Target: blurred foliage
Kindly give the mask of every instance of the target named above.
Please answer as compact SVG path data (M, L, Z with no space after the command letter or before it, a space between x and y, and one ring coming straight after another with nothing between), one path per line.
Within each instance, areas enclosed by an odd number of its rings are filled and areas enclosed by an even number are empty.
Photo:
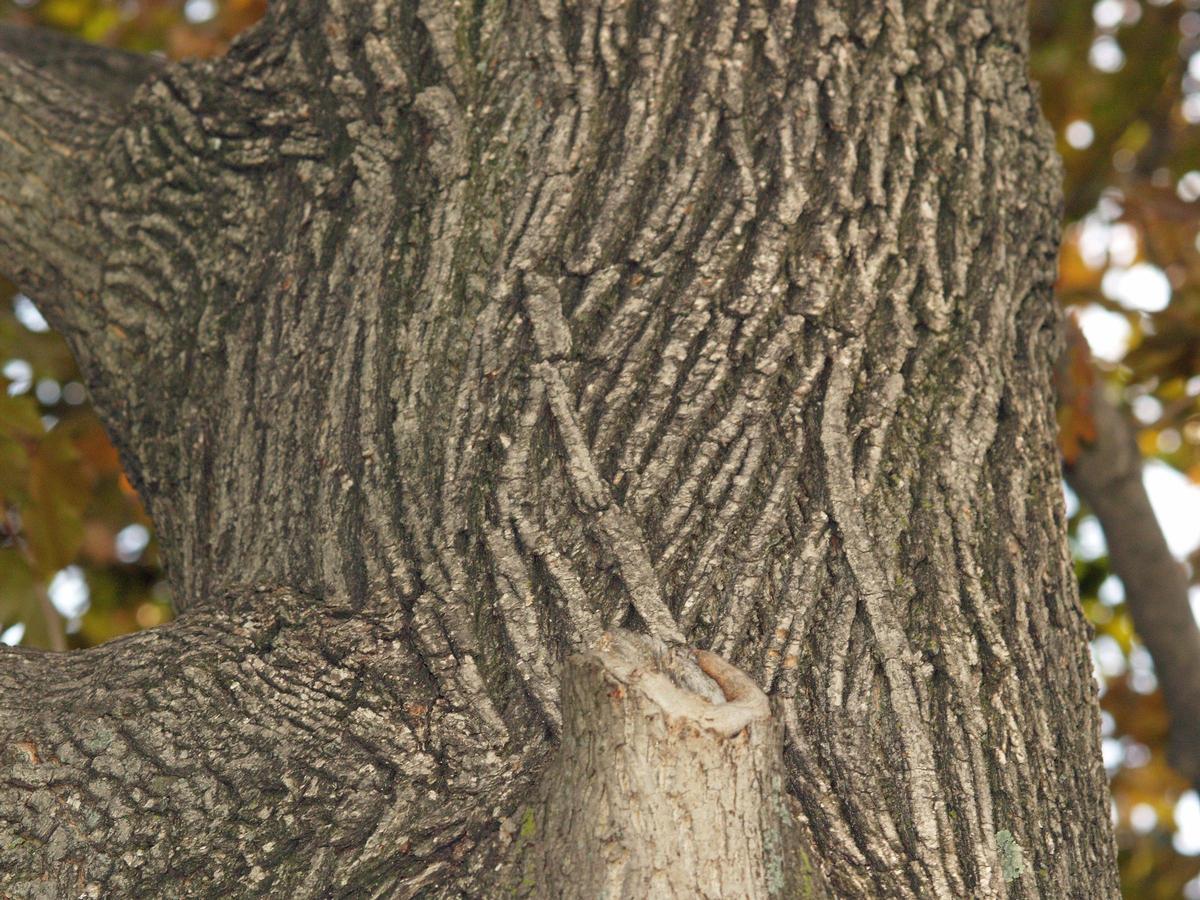
M25 24L58 29L90 41L140 52L161 52L173 59L217 56L224 51L233 37L260 18L267 7L265 0L115 0L0 0L0 18Z
M1031 8L1032 68L1064 162L1065 224L1058 292L1099 358L1095 368L1088 363L1086 343L1068 340L1068 376L1060 407L1061 450L1069 462L1092 435L1087 389L1096 377L1135 415L1142 451L1200 483L1200 117L1200 0L1034 0ZM1138 642L1094 518L1072 500L1070 524L1085 611L1096 630L1093 650L1100 682L1105 762L1110 778L1125 898L1200 898L1200 799L1165 762L1168 719L1148 655Z
M1087 387L1098 377L1138 416L1143 450L1200 483L1200 51L1200 0L1034 0L1031 9L1032 67L1064 160L1066 217L1058 294L1103 359L1098 370L1088 362L1086 344L1073 340L1060 418L1063 454L1070 460L1092 436ZM29 301L1 284L0 325L0 632L22 623L22 643L40 647L86 646L169 618L169 606L149 523L85 397L75 365L60 339L46 330ZM1074 508L1070 524L1085 611L1097 631L1093 647L1102 694L1105 764L1112 780L1124 895L1130 898L1200 898L1200 799L1165 763L1166 714L1148 657L1140 646L1088 511ZM261 17L266 0L0 0L0 17L65 30L92 41L179 58L218 55L238 32Z
M0 283L0 291L11 300L0 308L0 388L0 598L0 628L10 641L23 629L23 644L46 647L88 646L169 618L169 606L162 586L148 521L135 493L123 474L115 451L87 401L76 365L59 336L47 330L30 301Z

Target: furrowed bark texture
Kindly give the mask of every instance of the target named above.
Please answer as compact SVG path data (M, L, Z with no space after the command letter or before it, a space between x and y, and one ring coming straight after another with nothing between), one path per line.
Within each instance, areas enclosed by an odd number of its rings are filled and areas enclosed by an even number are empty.
M569 731L559 686L566 659L618 626L714 650L751 676L777 706L797 827L835 897L1115 897L1117 891L1091 668L1067 550L1054 444L1051 379L1059 325L1051 298L1058 202L1057 165L1027 77L1022 4L581 2L570 4L282 0L222 61L171 67L143 82L92 160L100 187L82 202L98 231L96 260L65 279L108 343L89 352L91 329L73 332L96 398L159 527L181 618L162 630L64 660L15 652L0 657L0 864L27 893L254 890L304 896L478 896L513 845L508 825ZM0 220L5 248L17 246L24 220Z
M104 304L94 293L105 245L95 219L101 210L92 201L103 173L94 166L137 85L162 66L159 60L79 44L54 33L37 32L0 24L0 187L0 270L39 299L45 314L70 340L79 358L114 371L125 362L123 350L106 331Z

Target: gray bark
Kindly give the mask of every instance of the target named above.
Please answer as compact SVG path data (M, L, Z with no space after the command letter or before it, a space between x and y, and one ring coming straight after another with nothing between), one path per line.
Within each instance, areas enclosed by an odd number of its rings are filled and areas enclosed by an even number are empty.
M0 46L0 268L34 293L80 357L94 397L157 524L180 618L165 627L76 655L0 654L0 868L13 895L487 896L518 863L520 810L564 776L585 736L559 688L569 660L617 626L719 653L769 694L783 735L784 779L795 807L781 859L800 851L835 897L1116 897L1117 887L1086 630L1067 553L1054 441L1051 375L1060 344L1052 294L1059 171L1027 77L1023 4L577 2L569 4L283 0L220 61L152 69L122 103L129 67L92 96L10 31Z

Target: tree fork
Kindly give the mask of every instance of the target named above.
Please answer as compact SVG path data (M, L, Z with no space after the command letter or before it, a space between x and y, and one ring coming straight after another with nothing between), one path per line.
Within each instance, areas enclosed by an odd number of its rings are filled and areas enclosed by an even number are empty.
M179 619L164 628L58 661L19 650L0 652L5 760L35 769L0 768L0 851L23 884L85 885L104 894L211 894L244 886L296 896L474 896L491 881L502 824L534 790L572 724L561 693L565 662L617 627L720 654L765 691L782 726L786 783L816 868L837 897L1116 897L1116 878L1086 632L1065 542L1049 380L1060 345L1053 287L1058 190L1052 143L1028 80L1023 3L513 1L282 0L220 60L156 69L116 108L107 89L74 119L49 52L32 62L17 41L0 47L0 262L64 330L156 524ZM60 217L69 249L30 259L28 249L57 240ZM29 199L59 204L36 216L13 215Z

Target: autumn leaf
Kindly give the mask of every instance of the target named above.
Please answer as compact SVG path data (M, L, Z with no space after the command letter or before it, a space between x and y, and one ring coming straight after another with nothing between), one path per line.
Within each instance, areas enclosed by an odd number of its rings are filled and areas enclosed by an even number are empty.
M30 460L29 477L30 502L22 514L22 530L29 545L34 564L39 574L47 579L60 569L73 562L83 538L83 514L90 496L89 480L80 467L80 457L66 430L55 429L42 440Z

